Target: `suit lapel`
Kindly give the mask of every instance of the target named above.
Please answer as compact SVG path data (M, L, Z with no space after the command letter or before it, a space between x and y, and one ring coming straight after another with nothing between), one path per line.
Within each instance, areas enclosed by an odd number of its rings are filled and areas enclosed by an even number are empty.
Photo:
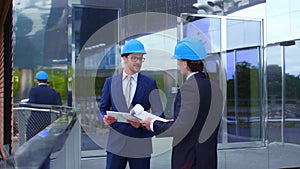
M122 84L122 73L112 77L111 87L112 101L115 105L118 111L121 111L126 112L128 110L125 98L123 93Z
M144 95L143 96L144 90L144 79L143 75L139 73L138 75L137 84L136 90L132 101L132 104L135 105L137 99L138 100L142 100L141 96L142 98Z

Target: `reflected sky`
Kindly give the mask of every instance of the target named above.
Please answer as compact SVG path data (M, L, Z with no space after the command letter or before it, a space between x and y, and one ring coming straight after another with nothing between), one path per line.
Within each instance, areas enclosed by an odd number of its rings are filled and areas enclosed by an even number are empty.
M234 58L234 52L228 52L227 55L227 80L231 79L234 77L235 69L236 64L243 62L247 62L248 63L252 66L259 67L259 53L256 47L252 49L238 50L236 52L236 58Z
M290 46L286 47L285 54L286 55L285 59L285 63L286 67L285 69L286 73L296 76L298 76L300 73L300 66L299 68L300 62L299 55L300 47L300 43L298 42L296 42L296 45L292 46Z
M299 67L300 61L298 57L299 57L300 43L298 42L296 42L296 44L292 46L289 46L285 47L285 71L286 73L291 75L298 76L300 73L300 69ZM281 53L282 47L280 46L271 46L273 47L269 47L268 46L266 55L267 59L267 64L270 65L278 65L280 68L282 65L282 60Z

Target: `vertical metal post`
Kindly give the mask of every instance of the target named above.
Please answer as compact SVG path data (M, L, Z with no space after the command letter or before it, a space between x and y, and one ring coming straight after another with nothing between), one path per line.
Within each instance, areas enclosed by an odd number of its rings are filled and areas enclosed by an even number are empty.
M282 83L281 87L282 86L281 90L282 94L282 99L281 108L282 106L281 115L281 143L284 144L284 137L285 133L284 129L285 123L285 103L286 99L285 95L286 97L285 90L285 46L282 46L281 54L282 60Z
M261 101L262 106L263 104L261 111L262 109L262 124L261 122L263 144L267 145L268 143L268 120L269 116L268 111L268 98L267 79L266 73L267 71L267 65L266 48L265 44L266 40L265 32L264 20L262 20L261 23L261 35L262 47L263 47L260 51L260 64L262 68L261 73L262 82L261 91L261 95L263 99Z
M225 17L220 17L221 19L221 32L220 36L221 40L221 53L220 51L221 57L221 66L225 72L221 73L223 74L223 76L221 75L222 78L221 83L223 95L224 105L223 119L227 119L227 81L226 77L227 65L227 27L227 18ZM222 126L222 143L228 143L228 134L227 121L224 121L223 125Z
M237 73L235 68L234 75L234 105L235 117L236 131L236 135L239 135L239 121L238 118L239 120L238 112L239 114L238 105L238 93L237 86L238 86L237 82L238 78L237 80ZM236 63L237 57L236 50L234 50L234 65L236 69Z

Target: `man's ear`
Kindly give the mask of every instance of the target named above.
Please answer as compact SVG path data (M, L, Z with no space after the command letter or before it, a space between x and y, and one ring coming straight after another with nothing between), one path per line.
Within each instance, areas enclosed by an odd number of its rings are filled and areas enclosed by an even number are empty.
M183 61L183 66L186 67L187 67L187 61L185 61L187 60Z
M122 59L124 63L127 62L126 56L122 56Z

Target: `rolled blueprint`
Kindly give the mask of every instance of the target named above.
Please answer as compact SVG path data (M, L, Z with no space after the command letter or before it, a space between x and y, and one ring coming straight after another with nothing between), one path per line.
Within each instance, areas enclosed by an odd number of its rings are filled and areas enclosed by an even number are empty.
M150 113L146 111L144 111L144 109L140 104L136 104L130 111L130 114L135 117L141 120L146 120L147 118L151 118L157 120L165 122L167 122L169 121L165 119Z
M133 115L137 115L135 114L139 115L143 113L144 112L144 108L139 104L137 104L130 110L130 114Z

